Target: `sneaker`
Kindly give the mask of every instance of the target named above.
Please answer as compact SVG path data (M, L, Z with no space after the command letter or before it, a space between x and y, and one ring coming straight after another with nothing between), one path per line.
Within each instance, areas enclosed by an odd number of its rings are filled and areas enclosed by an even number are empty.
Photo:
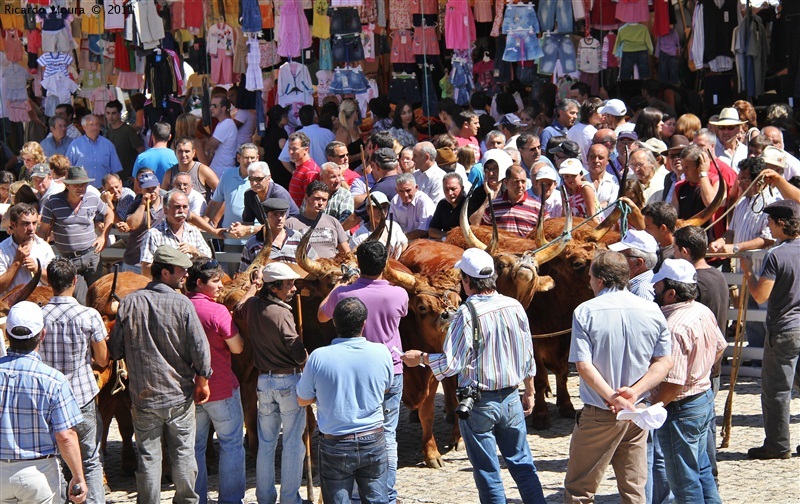
M761 446L761 447L752 448L748 450L748 457L751 459L759 459L763 460L772 459L791 459L791 451L777 452L769 449L765 447Z

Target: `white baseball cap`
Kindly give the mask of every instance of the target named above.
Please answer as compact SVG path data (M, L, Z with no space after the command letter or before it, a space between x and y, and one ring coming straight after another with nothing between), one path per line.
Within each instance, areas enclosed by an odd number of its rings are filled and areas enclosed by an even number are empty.
M642 230L630 229L620 242L615 243L608 246L610 250L618 252L632 248L648 253L656 253L658 249L658 245L654 237L645 231Z
M603 114L608 114L616 116L623 116L627 113L627 109L625 103L618 99L609 99L598 111L598 113Z
M564 160L563 160L559 168L558 173L561 175L581 175L583 172L583 166L579 159L573 158L569 158Z
M505 177L507 169L514 163L510 155L502 149L489 149L484 154L481 161L484 166L488 160L493 160L497 163L499 168L498 181L502 181Z
M6 322L6 330L10 337L17 339L30 339L38 335L44 327L43 316L41 309L37 304L29 301L21 301L12 306L8 314Z
M773 146L768 146L763 149L762 156L766 164L777 166L782 168L786 168L787 162L787 154L785 151Z
M639 409L635 411L624 410L617 413L617 420L629 420L633 422L639 427L644 430L654 430L660 428L665 422L667 418L667 412L660 401L644 409Z
M542 166L537 172L535 178L536 181L543 180L548 180L557 181L558 177L555 170L549 166Z
M486 252L477 248L469 248L463 252L461 260L455 263L454 267L461 270L464 274L473 278L490 278L494 273L494 259Z
M383 192L377 191L370 192L370 197L374 204L381 205L385 204L389 205L390 203L387 197Z
M697 280L696 270L691 263L684 259L670 259L665 259L659 271L654 276L650 283L654 284L665 279L669 279L678 282L689 284L696 284Z
M301 276L295 270L285 263L276 261L268 264L263 268L262 273L263 281L266 283L282 280L289 280L301 278Z

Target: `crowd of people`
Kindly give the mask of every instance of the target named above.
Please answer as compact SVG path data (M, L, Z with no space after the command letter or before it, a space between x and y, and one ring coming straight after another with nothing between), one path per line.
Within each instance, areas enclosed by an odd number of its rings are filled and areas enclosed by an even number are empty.
M307 405L316 404L323 502L397 502L397 437L404 367L427 365L438 380L457 375L460 395L475 404L459 422L481 502L505 501L497 452L498 448L525 502L545 502L523 418L533 410L534 347L528 318L520 302L497 291L494 259L484 251L468 248L457 263L465 300L451 322L440 355L402 347L399 324L409 311L409 293L382 277L388 258L398 258L414 239L445 240L465 208L471 225L496 223L500 230L523 238L568 209L576 217L600 222L614 210L621 194L642 210L644 230L628 229L620 241L594 254L587 279L595 297L574 310L569 358L579 374L582 409L576 417L564 483L564 502L591 502L609 462L615 470L620 496L629 502L721 502L717 487L714 397L719 388L719 364L727 333L728 288L721 271L731 264L707 253L734 255L751 291L747 306L767 309L767 323L747 323L748 345L764 347L762 388L765 441L747 454L755 459L790 458L789 403L800 347L800 165L788 105L772 105L760 130L754 106L740 100L702 123L694 114L679 115L655 98L633 111L623 100L590 97L585 85L578 82L547 117L502 92L492 101L477 92L469 108L441 99L438 116L424 129L410 104L396 104L394 116L359 128L354 100L300 108L301 129L286 131L288 110L278 105L266 113L270 124L263 139L241 132L226 90L211 90L211 132L203 139L180 122L151 124L146 140L122 118L123 105L114 99L105 106L105 118L87 113L76 124L72 106L58 106L45 140L28 143L0 175L0 195L10 207L2 218L7 235L0 245L0 296L38 276L55 294L44 307L21 301L9 310L0 366L0 441L0 500L104 502L97 389L91 367L126 358L138 457L137 486L139 502L160 501L163 439L168 447L176 502L207 502L206 442L212 425L219 443L219 502L241 502L245 493L244 413L232 359L249 339L258 380L256 491L259 502L300 503ZM302 236L312 227L308 258L330 258L353 251L360 271L337 282L314 314L321 324L332 320L338 338L308 355L297 328L291 303L304 272L295 263ZM147 276L148 286L123 298L110 335L97 311L85 306L87 288L103 274L102 252L109 246L123 247L122 269ZM226 274L249 274L249 288L232 311L217 302ZM723 184L726 196L710 230L680 224L711 204ZM747 251L770 249L756 272ZM222 263L213 258L220 251L241 255L238 263ZM251 267L266 246L271 262L259 270ZM276 490L275 456L281 438L280 491ZM367 239L384 219L389 222L378 241ZM385 97L369 103L387 118ZM61 479L58 458L69 468L71 480ZM622 411L640 412L629 419L616 420ZM647 416L664 408L662 423Z

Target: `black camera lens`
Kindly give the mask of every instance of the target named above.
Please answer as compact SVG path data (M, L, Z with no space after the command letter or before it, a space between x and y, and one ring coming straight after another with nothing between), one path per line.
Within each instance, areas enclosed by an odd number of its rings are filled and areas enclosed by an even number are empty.
M471 397L465 397L459 404L455 411L459 418L464 420L468 419L470 415L474 405L474 399Z

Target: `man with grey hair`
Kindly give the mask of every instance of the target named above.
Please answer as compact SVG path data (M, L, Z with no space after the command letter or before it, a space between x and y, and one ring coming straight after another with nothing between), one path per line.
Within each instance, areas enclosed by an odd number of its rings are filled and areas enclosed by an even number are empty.
M245 194L251 185L249 179L248 169L251 164L258 161L258 147L251 143L246 143L239 147L237 157L239 167L233 167L226 169L222 175L209 203L206 214L210 222L217 223L217 227L226 228L233 227L233 224L243 222ZM240 235L242 230L237 228L233 238L227 238L224 243L234 251L240 251L245 242L242 238L244 234ZM220 223L219 214L224 207L224 213ZM260 180L263 184L266 177Z
M536 173L532 171L534 166L541 161L545 161L550 164L550 160L542 156L542 145L538 136L531 133L523 133L518 136L516 143L516 147L519 152L520 158L520 163L526 171L528 175L532 180Z
M66 156L69 160L71 166L82 166L90 178L93 179L92 184L98 190L101 186L101 181L103 176L108 173L116 173L121 172L123 168L118 155L114 146L107 138L100 136L100 118L92 114L88 114L81 119L81 121L85 134L74 140L67 150Z
M179 163L174 151L168 147L168 143L172 137L170 124L165 122L156 122L151 129L151 137L153 141L153 146L138 155L133 165L132 176L136 177L138 172L141 167L148 167L154 170L159 182L163 181L165 173L171 168Z
M565 98L558 103L556 109L556 116L552 124L544 129L540 135L541 145L547 145L550 138L554 136L567 136L568 131L575 123L577 119L580 106L576 100Z
M185 254L195 257L199 256L212 257L211 250L199 230L187 222L189 207L188 198L182 191L172 190L166 195L165 220L147 231L142 242L140 259L143 276L151 277L151 266L154 261L153 257L157 249L163 245L170 245Z
M786 165L783 174L785 179L788 180L795 176L800 175L800 160L788 152L785 151L784 136L782 131L778 128L774 126L766 126L761 130L761 134L768 139L772 146L780 149L785 152ZM42 143L43 149L45 145Z
M285 199L289 205L287 218L299 214L299 210L292 200L287 190L273 181L271 177L271 172L267 162L257 161L249 164L247 168L248 181L251 186L244 193L244 205L241 220L233 223L228 230L231 235L238 238L245 238L259 233L266 222L262 204L268 198L278 198Z
M459 226L459 219L462 206L465 201L465 194L462 176L457 173L448 173L443 179L443 186L445 198L438 203L431 219L428 234L430 238L443 240L446 236L448 231L453 228Z
M664 186L664 181L665 173L660 172L654 155L647 149L642 149L637 150L631 154L631 158L629 164L630 168L637 178L642 187L644 198L646 203L650 203L656 201L661 201L661 197Z
M519 165L521 161L520 151L515 147L511 146L508 146L503 149L511 158L513 163Z
M66 135L67 125L67 121L64 116L56 115L49 118L48 123L50 132L40 143L46 157L48 158L55 154L66 155L69 146L73 140Z
M445 172L437 165L436 160L437 153L436 149L432 143L426 141L417 143L414 147L413 151L414 161L417 171L413 174L420 190L424 193L436 204L444 198L442 182Z
M354 200L352 195L348 189L342 185L342 170L340 166L333 162L325 162L320 168L320 180L326 184L330 196L324 212L340 221L346 230L350 228L344 225L345 221L354 213Z
M391 211L394 215L395 223L401 227L409 241L414 239L427 237L431 218L436 210L436 206L428 195L418 189L418 185L413 174L403 173L396 178L396 194L391 201Z
M505 147L506 141L506 137L501 131L497 130L491 130L486 136L483 147L483 153L487 150L496 149L501 149Z
M657 255L658 245L654 237L645 231L631 229L620 242L609 245L610 250L622 253L627 259L630 270L630 279L628 283L628 289L634 294L650 301L654 301L654 290L652 280L654 274L653 269L656 265L658 260Z

